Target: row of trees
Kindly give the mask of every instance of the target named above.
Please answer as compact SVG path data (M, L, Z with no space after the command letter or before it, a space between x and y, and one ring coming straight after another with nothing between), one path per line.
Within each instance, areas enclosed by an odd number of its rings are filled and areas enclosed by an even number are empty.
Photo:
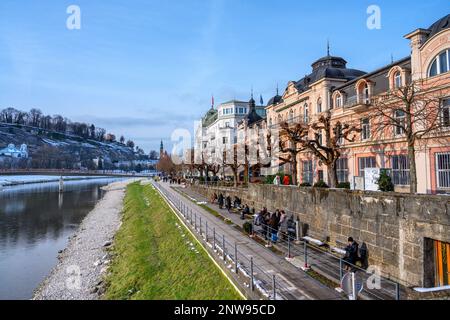
M111 133L107 133L105 129L97 127L93 124L89 124L80 122L74 122L60 115L56 115L52 116L43 114L41 110L34 108L27 112L22 111L14 108L6 108L0 111L0 122L3 123L18 125L25 125L49 131L53 131L65 134L73 134L88 139L90 139L102 142L118 142L133 149L136 147L134 142L131 140L126 140L124 136L121 136L118 141L115 135ZM137 151L141 150L140 147Z

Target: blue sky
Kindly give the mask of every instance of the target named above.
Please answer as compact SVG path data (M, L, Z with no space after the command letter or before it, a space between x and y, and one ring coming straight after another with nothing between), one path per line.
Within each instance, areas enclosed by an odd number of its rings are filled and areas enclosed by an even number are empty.
M402 36L419 27L428 27L435 21L450 12L450 2L438 0L418 1L373 1L358 0L338 1L212 0L38 0L0 0L0 108L11 106L26 110L36 107L48 114L60 114L73 120L91 122L110 131L134 140L147 151L159 148L160 139L169 140L173 130L177 128L193 129L193 121L208 111L213 93L216 103L234 98L248 100L252 85L257 96L262 94L266 102L274 94L277 82L282 90L288 81L299 79L311 70L310 63L326 54L326 41L331 40L331 54L341 56L349 62L349 67L370 71L390 62L391 53L397 60L410 53L409 43ZM368 5L377 4L381 9L381 30L369 30L366 26ZM67 7L74 4L81 8L81 30L66 29Z

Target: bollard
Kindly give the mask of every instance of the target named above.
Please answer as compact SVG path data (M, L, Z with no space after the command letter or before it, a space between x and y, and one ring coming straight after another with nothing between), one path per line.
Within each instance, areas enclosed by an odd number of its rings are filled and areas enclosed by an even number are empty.
M276 300L276 277L274 273L273 278L273 300Z
M208 242L208 221L206 221L205 224L205 230L206 228L205 233L205 239L207 244Z
M250 283L251 291L254 291L254 274L253 261L253 257L251 257L250 260Z
M199 220L200 228L199 226L200 232L199 230L200 233L200 237L202 234L202 220L200 215Z
M305 240L304 245L304 258L305 262L304 269L307 269L305 270L309 269L307 258L308 258L307 253L307 244Z
M237 243L235 243L235 273L238 274L238 256Z
M213 229L213 249L215 252L216 248L216 237L215 226Z
M197 230L197 216L195 211L194 216L195 217L194 224L194 230Z
M291 248L290 235L288 235L288 259L291 259Z
M395 284L396 294L396 300L400 300L400 284L398 283Z
M339 260L340 276L340 280L342 283L343 275L343 261L341 257Z
M225 244L226 246L225 239L225 235L223 235L223 259L226 263L226 255Z

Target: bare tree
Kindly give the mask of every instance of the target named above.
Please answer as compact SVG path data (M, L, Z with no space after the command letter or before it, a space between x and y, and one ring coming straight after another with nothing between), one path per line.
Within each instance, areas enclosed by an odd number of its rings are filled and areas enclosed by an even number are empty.
M223 165L224 167L228 167L232 170L234 179L234 185L236 188L239 182L239 169L245 165L242 161L239 161L239 154L238 145L234 143L229 150L225 149L223 152Z
M406 142L407 146L410 171L410 193L415 194L417 190L416 143L429 138L437 138L439 135L439 129L450 125L448 113L444 108L441 100L445 95L444 89L450 90L444 86L445 82L442 78L434 80L424 79L409 82L408 84L390 91L373 99L370 111L370 117L374 128L373 132L376 138L384 138L387 134L392 138L399 138Z
M341 156L341 145L344 141L353 142L356 137L356 133L361 132L361 128L357 125L349 123L344 124L339 121L334 122L331 116L331 112L327 111L319 117L317 121L313 122L310 127L314 137L307 139L304 145L305 148L310 151L321 161L327 166L328 178L328 183L330 187L334 188L338 185L337 170L337 162Z
M306 140L308 136L309 131L309 127L302 123L298 123L291 125L286 122L281 124L281 129L279 133L279 153L278 158L280 162L279 165L282 165L287 163L291 164L292 168L292 183L297 186L297 163L298 165L297 156L306 150Z

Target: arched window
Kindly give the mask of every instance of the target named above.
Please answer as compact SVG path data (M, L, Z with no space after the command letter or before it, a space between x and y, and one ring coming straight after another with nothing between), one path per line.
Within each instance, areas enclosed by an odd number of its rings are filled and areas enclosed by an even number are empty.
M402 76L400 71L397 71L394 75L394 87L396 88L400 88L402 85Z
M317 104L317 113L321 113L322 111L322 102L321 98L319 98Z
M289 120L291 123L294 119L294 111L291 109L289 113Z
M433 59L428 72L429 77L437 76L437 75L445 73L449 71L450 71L450 49L446 49Z
M304 106L304 118L303 116L304 123L309 123L309 107L307 103Z

